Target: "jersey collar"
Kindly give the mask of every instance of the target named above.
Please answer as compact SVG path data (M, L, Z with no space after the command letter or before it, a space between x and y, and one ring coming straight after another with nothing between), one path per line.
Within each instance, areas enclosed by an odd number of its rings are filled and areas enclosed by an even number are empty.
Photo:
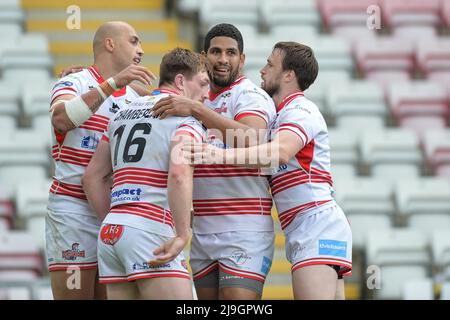
M156 88L158 89L154 89L151 94L154 95L165 94L180 95L180 93L174 90L163 88Z
M89 67L88 70L90 73L99 84L105 81L101 75L100 74L97 68L93 65ZM121 89L114 92L113 95L114 97L118 97L122 96L126 94L126 86Z
M285 97L281 102L277 108L277 113L278 113L288 104L293 100L298 97L300 96L304 96L304 93L302 92L295 92Z
M219 95L228 90L229 90L235 86L243 81L243 80L247 78L244 76L240 76L242 77L239 77L228 87L222 89L218 92L217 93L213 93L210 89L209 94L209 100L212 101L216 99Z

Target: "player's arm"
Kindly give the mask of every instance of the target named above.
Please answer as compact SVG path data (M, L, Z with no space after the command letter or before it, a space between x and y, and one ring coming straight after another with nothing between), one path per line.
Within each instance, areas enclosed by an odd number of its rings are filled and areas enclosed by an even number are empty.
M97 214L101 222L109 212L111 199L111 193L110 176L112 172L111 156L109 143L104 139L102 139L99 144L83 176L82 181L83 188L86 194L89 203Z
M77 127L90 118L98 109L103 102L113 93L117 90L122 88L130 83L134 80L140 81L146 84L150 85L154 76L146 68L132 64L113 77L105 81L98 86L79 96L71 95L63 95L56 98L50 109L52 113L51 119L52 124L58 133L63 134Z
M236 121L223 116L199 102L182 96L170 96L159 100L153 109L153 115L162 119L163 119L169 116L192 116L201 121L203 125L209 129L215 129L219 130L225 143L231 143L227 139L227 130L233 130L242 134L258 136L258 129L267 129L267 122L262 118L258 116L247 116ZM254 144L253 141L248 141L244 144L247 146ZM235 141L233 145L236 145L237 139L233 137ZM247 130L253 130L253 133L248 133Z
M183 151L187 152L187 156L192 163L219 164L224 164L236 165L255 168L268 167L276 167L288 163L305 145L302 139L297 135L291 131L284 130L278 132L271 142L247 148L224 149L218 148L209 144L187 144L183 147Z
M190 227L193 184L193 168L184 158L181 151L182 142L189 142L193 138L183 135L178 135L171 145L171 151L168 181L168 195L169 205L174 221L176 236L154 251L156 259L149 262L153 265L163 264L172 260L182 251L189 240L190 234Z

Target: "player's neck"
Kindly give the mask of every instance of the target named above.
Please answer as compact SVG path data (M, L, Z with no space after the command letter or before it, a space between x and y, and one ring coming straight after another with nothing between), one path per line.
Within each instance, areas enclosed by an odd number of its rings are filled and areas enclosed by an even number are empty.
M303 91L299 89L298 86L283 86L285 87L280 87L280 91L279 89L278 93L274 94L272 98L276 106L278 107L286 97L297 92L301 92Z
M180 94L178 95L183 95L183 92L178 89L174 86L166 84L162 84L164 85L159 86L159 89L166 89L166 90L174 92Z
M119 71L114 70L114 66L107 62L108 61L97 62L99 61L94 61L94 66L98 71L102 78L106 80L107 79L117 74Z

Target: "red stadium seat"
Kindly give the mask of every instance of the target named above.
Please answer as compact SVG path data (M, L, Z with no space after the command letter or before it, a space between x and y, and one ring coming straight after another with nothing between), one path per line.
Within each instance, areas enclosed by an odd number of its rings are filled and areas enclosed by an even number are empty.
M414 68L414 48L412 42L407 40L395 38L380 38L375 41L371 40L369 41L363 40L358 43L354 52L358 70L364 75L373 71L399 71L412 73Z
M445 130L430 130L424 134L423 147L426 159L428 163L438 175L444 175L450 177L450 130L449 129Z
M446 126L446 121L443 117L437 116L412 116L410 117L406 117L399 119L399 125L404 128L409 129L413 131L418 135L422 142L423 140L423 134L431 130L438 129L444 129Z
M441 5L441 10L444 22L446 26L450 28L450 0L442 0Z
M337 26L348 25L365 25L368 17L367 10L369 6L375 5L379 5L379 0L318 0L318 7L321 14L324 24L327 29L332 29Z
M402 119L408 117L426 116L441 117L447 120L449 112L449 105L447 89L443 85L429 81L410 81L412 82L394 83L389 86L387 92L387 97L389 106L393 115L400 123Z
M382 0L382 9L384 21L388 27L393 28L404 25L430 25L436 27L440 26L442 24L440 12L440 0L429 0L425 1L421 0Z
M431 72L450 72L450 40L446 39L444 40L432 40L418 41L417 43L416 58L418 66L423 73L427 75Z

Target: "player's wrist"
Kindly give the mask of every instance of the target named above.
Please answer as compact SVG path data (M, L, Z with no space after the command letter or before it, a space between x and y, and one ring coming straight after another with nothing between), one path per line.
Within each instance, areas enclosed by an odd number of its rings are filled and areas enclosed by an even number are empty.
M191 106L191 115L198 120L203 120L201 119L202 115L202 111L204 107L203 103L198 101L193 101L192 105Z
M114 89L108 81L108 80L112 79L111 78L101 83L97 88L97 91L98 89L100 95L105 99L111 95L117 90L115 89ZM101 95L103 94L99 91L102 91L104 95Z

